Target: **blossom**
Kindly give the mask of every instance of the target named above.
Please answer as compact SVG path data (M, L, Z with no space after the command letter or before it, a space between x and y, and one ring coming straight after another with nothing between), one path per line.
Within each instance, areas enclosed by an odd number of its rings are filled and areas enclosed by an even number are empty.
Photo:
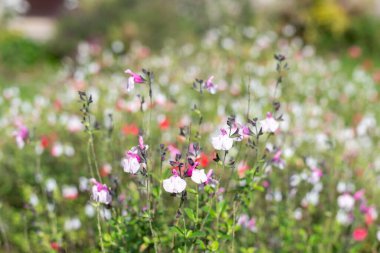
M355 199L349 194L344 194L340 196L339 195L337 202L338 200L338 206L342 209L348 211L352 210L354 206L355 203Z
M26 140L29 138L29 130L25 125L19 124L18 123L18 128L13 134L14 138L15 137L18 148L22 149L25 145Z
M92 199L97 202L109 205L112 201L112 197L110 192L107 186L98 182L94 179L91 179L92 185L93 183L92 190Z
M361 241L365 240L366 236L367 238L368 232L365 228L356 228L353 232L352 236L355 241Z
M166 191L170 193L180 193L185 190L186 186L186 181L181 178L176 171L177 170L173 170L173 174L170 178L163 180L163 187L165 190Z
M207 174L206 177L207 175L207 181L205 182L206 186L207 184L213 187L215 187L218 183L219 182L215 179L213 177L214 174L212 169L210 169Z
M76 187L77 186L65 186L67 185L63 186L62 191L63 197L66 199L73 200L77 198L78 196L78 191Z
M226 130L222 128L221 127L220 134L212 138L212 143L213 147L217 150L224 150L226 151L232 148L233 144L233 139L229 137Z
M206 173L205 175L204 169L198 170L200 169L195 169L192 171L192 175L191 177L192 181L193 181L198 184L201 184L207 182L208 179Z
M144 83L145 79L140 75L136 73L135 73L129 69L125 70L126 71L124 72L130 75L129 79L128 77L127 86L127 91L129 92L133 90L135 85L135 83Z
M280 149L278 149L274 155L272 159L272 163L277 167L280 169L284 169L285 165L285 161L281 158L282 150Z
M216 92L217 85L215 85L212 81L214 77L215 76L210 76L206 82L205 81L204 88L207 89L211 94L215 94Z
M140 164L141 158L139 157L137 148L133 147L135 148L133 148L127 152L126 157L122 159L121 164L123 166L124 172L134 174L136 174L140 168Z
M262 128L262 131L268 133L274 133L279 127L279 122L275 120L270 112L268 112L267 115L266 119L260 121L260 124Z

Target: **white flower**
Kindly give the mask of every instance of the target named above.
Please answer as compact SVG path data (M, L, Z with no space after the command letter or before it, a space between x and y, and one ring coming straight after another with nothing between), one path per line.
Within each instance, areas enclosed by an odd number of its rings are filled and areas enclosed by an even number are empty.
M112 197L107 186L104 183L103 185L95 180L93 178L92 180L93 185L92 188L92 198L97 202L105 204L110 204L112 201Z
M221 133L219 135L212 138L212 143L213 147L217 150L224 150L226 151L232 148L233 144L233 139L229 137L226 131L227 130L221 129Z
M129 92L133 90L135 86L134 78L132 76L128 78L126 90L128 91L126 92Z
M191 180L198 184L200 184L205 183L207 180L207 176L204 171L204 169L198 170L200 169L194 169L192 173Z
M122 161L122 165L124 170L124 172L134 174L136 174L140 168L140 164L137 158L136 157L128 156L128 157L123 159Z
M266 119L260 121L260 124L263 132L270 133L274 133L279 127L279 122L277 121L273 118L271 113L268 113Z
M351 224L353 220L352 221L352 217L350 217L350 215L343 210L339 210L337 214L336 219L338 223L343 225L347 225Z
M163 186L165 190L166 191L170 193L180 193L185 190L186 186L186 181L179 177L179 176L174 175L169 178L164 180L163 181Z
M337 200L338 202L338 206L342 209L348 211L352 210L354 206L355 203L355 199L349 194L344 194L340 196L339 196Z
M380 229L378 232L377 230L376 236L378 241L380 241Z

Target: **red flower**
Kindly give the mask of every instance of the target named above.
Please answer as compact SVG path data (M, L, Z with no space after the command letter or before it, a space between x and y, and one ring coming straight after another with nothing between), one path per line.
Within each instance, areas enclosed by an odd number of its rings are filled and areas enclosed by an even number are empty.
M52 249L58 251L60 247L58 243L56 242L51 242L50 245Z
M139 132L139 130L137 126L138 125L136 125L132 123L133 124L125 124L122 129L122 133L125 135L129 135L130 134L134 136L137 136Z
M200 164L202 167L207 167L209 164L209 157L205 154L203 152L200 155L200 156L197 160Z
M366 229L364 228L356 228L353 233L352 235L354 240L357 241L361 241L365 240L366 236L367 238L368 233Z
M50 143L50 141L48 137L46 136L42 136L40 142L41 142L41 146L45 149L49 147Z
M159 126L161 130L165 130L169 128L170 124L170 122L168 118L166 116L164 119L159 122Z

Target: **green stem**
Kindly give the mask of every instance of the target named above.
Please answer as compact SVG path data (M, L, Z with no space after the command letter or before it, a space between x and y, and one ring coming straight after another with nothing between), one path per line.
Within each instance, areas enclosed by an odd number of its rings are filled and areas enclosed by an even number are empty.
M100 239L101 250L103 253L105 252L104 247L102 235L102 233L100 221L100 211L99 204L97 204L97 223L98 231Z

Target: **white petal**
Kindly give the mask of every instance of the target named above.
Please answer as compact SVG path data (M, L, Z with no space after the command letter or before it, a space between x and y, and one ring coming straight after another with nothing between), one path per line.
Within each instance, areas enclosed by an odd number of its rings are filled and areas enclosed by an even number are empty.
M163 181L163 186L165 190L166 191L170 193L179 193L183 191L186 187L186 181L177 176L173 176L169 178L164 180Z
M133 90L135 85L134 79L132 76L128 78L127 87L127 92L129 92Z
M202 170L194 169L196 170L193 170L191 178L192 180L193 181L198 184L205 183L207 180L207 176L202 168Z

